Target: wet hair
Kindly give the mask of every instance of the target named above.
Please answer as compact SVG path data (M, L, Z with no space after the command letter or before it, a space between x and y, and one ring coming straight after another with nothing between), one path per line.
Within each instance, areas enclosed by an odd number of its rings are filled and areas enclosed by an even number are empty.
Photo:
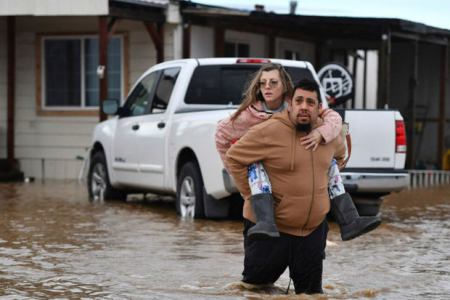
M231 116L230 120L234 122L241 113L251 105L259 101L264 101L263 96L259 87L259 82L263 71L264 72L268 72L274 70L278 70L280 75L281 81L286 91L282 96L283 100L286 95L290 98L293 94L293 86L291 78L284 68L281 64L273 63L269 63L262 66L259 71L255 72L253 77L252 77L247 81L246 88L243 94L243 101L235 113Z
M293 89L292 96L294 95L296 90L299 89L300 89L312 92L316 92L318 100L319 105L321 102L320 86L318 84L315 80L305 78L303 79L302 79L296 83Z

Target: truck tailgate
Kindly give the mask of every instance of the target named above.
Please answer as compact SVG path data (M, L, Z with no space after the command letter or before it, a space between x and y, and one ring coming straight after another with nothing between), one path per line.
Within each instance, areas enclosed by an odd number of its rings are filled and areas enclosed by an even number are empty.
M346 110L344 120L349 123L352 146L352 150L351 157L346 168L360 168L387 169L395 167L395 150L396 136L395 111L387 110Z

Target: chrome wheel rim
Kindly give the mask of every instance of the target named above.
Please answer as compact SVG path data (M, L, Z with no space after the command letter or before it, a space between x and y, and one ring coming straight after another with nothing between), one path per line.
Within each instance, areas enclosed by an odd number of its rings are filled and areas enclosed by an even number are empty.
M195 214L195 209L196 197L194 187L194 181L192 177L188 176L186 176L183 180L180 191L180 211L181 215L183 218L188 217L194 218Z
M106 172L105 168L102 163L97 163L94 167L93 169L91 182L91 186L94 200L99 200L103 201L104 199L104 194L106 190Z

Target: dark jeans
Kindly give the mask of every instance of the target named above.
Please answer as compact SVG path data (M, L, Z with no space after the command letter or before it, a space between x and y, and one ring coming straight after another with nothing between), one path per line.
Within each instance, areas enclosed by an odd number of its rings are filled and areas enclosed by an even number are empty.
M242 281L251 284L266 284L276 282L289 265L290 275L294 283L296 294L304 293L309 294L323 293L322 286L323 261L325 258L325 251L328 229L328 225L326 220L308 236L302 237L295 236L280 232L280 237L275 239L250 241L247 236L248 230L255 224L244 218L244 245L245 253L243 277Z

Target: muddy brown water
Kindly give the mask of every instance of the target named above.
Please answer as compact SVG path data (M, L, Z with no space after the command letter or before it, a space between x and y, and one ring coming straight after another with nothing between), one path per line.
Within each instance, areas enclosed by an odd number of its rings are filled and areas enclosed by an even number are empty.
M284 295L289 282L288 271L271 287L253 289L240 283L243 259L242 220L184 220L175 215L173 199L153 196L144 199L133 196L126 202L89 202L86 187L74 181L48 181L29 183L0 183L0 299L360 299L364 298L383 299L450 299L450 187L409 190L386 197L380 213L383 224L376 231L349 242L341 242L336 222L330 222L329 242L323 277L324 294L315 296L295 295L292 286L289 295Z

